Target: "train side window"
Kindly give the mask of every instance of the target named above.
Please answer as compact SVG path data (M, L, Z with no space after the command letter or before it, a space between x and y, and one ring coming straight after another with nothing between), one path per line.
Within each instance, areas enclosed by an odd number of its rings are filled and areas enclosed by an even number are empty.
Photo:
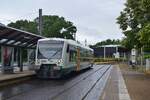
M73 50L70 50L69 57L69 61L71 62L75 62L76 60L77 52Z
M69 53L69 45L67 45L67 53Z

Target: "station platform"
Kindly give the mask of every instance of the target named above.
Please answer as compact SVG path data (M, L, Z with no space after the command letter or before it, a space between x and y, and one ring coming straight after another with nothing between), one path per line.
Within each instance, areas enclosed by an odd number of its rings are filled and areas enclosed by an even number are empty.
M127 64L120 64L120 68L125 81L126 85L128 89L129 95L130 93L131 100L150 100L150 76L149 74L145 73L138 69L133 69Z
M130 96L128 92L128 90L126 86L125 82L120 69L118 65L114 65L112 69L106 85L104 90L101 96L100 95L100 100L131 100Z
M5 86L7 85L16 83L24 81L30 78L35 75L35 72L30 70L27 70L27 69L21 72L17 69L16 70L15 68L14 73L10 74L2 74L4 73L0 72L0 87Z
M22 72L15 72L12 74L2 74L1 72L0 77L0 82L3 81L14 79L20 78L28 76L32 76L35 75L35 72L31 71L24 71Z

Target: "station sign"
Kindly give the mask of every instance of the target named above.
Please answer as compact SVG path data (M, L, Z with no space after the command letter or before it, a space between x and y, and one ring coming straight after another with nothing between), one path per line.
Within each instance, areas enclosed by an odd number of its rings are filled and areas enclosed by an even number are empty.
M112 54L116 57L114 58L120 58L120 55L118 51L117 53Z
M134 56L136 55L136 49L132 49L131 51L131 55Z

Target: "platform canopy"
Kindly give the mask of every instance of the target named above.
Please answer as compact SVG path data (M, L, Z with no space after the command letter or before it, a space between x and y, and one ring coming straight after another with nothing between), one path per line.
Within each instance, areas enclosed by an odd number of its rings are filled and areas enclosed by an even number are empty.
M17 47L26 48L35 48L37 43L38 39L44 38L46 38L39 35L34 34L29 32L20 30L15 28L9 27L2 24L0 24L0 45L3 46Z

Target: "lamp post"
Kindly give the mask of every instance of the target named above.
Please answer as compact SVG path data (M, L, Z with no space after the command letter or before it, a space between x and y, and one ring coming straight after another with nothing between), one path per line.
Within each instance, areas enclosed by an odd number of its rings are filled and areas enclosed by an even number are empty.
M64 31L68 31L66 30L75 26L71 26L66 28L63 27L60 31L60 33L63 33ZM74 40L76 40L76 34L75 32L73 38L74 36Z

